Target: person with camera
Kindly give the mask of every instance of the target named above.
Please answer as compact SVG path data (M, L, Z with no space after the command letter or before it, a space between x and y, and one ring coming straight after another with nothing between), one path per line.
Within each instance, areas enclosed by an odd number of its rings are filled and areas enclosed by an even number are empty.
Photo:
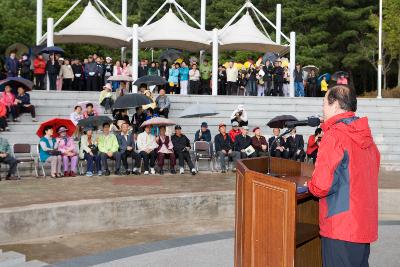
M140 167L141 159L139 154L135 152L135 144L134 135L133 133L129 133L129 124L125 121L121 126L121 131L118 135L117 133L117 138L119 145L119 152L121 156L121 160L123 164L125 170L125 174L129 176L130 172L128 162L128 158L130 157L135 160L135 166L132 171L132 173L136 175L140 174Z
M11 155L11 150L10 145L7 139L0 137L0 163L6 164L10 166L9 167L8 173L6 177L6 180L16 180L15 175L15 173L17 165L17 160L13 157ZM0 176L0 180L1 182L1 178Z
M321 141L323 134L322 130L321 128L317 128L314 135L310 135L308 140L307 149L306 153L307 153L308 158L310 158L312 159L314 164L315 164L317 158L318 148L319 148L319 144Z
M57 150L57 144L56 139L52 137L53 135L53 127L50 125L44 127L43 132L43 136L39 142L39 160L42 162L47 162L51 164L51 178L61 178L61 169L62 159L60 151Z
M102 176L101 165L101 159L98 152L97 144L97 140L92 127L88 127L84 128L84 135L81 136L80 142L80 146L79 155L81 159L85 159L87 163L87 169L86 176L91 177L94 175L94 165L95 165L98 176Z
M234 121L238 122L239 126L240 127L249 125L248 124L248 120L247 113L245 110L243 105L238 105L238 106L233 112L230 118L231 119L231 123L235 122Z
M56 139L58 151L60 151L62 158L63 161L64 177L75 177L77 172L78 156L77 148L76 147L73 138L67 136L67 133L68 129L63 126L62 126L58 128L58 131L59 137Z
M173 144L173 148L176 156L179 160L180 174L184 174L184 162L186 161L191 171L192 175L196 175L196 170L190 156L189 152L191 148L190 141L183 133L182 135L182 129L180 125L176 125L175 128L175 133L171 138Z

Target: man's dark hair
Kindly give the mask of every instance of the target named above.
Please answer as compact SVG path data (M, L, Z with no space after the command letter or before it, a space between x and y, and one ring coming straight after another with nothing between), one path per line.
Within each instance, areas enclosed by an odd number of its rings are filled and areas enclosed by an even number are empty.
M86 106L86 108L91 107L93 108L93 104L91 103L87 103Z
M315 131L315 136L321 133L322 133L322 129L321 128L317 128Z
M76 109L80 108L82 107L78 105L74 107L74 110L78 110Z
M356 112L357 108L357 99L355 91L349 87L344 85L337 85L329 89L327 93L328 102L331 106L335 101L338 101L340 108L346 111L349 111Z
M106 126L110 126L110 123L108 122L104 122L102 126L104 128Z
M45 135L48 130L54 128L50 125L48 125L44 127L43 131L43 135Z

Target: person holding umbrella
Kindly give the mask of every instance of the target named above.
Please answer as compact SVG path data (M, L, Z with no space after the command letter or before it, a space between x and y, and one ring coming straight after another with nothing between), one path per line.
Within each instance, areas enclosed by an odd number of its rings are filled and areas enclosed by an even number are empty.
M107 83L104 87L103 85L103 89L101 92L99 98L99 104L105 108L105 113L111 113L111 111L114 101L114 96L112 92L112 88L111 83Z
M342 73L341 74L337 81L337 85L348 85L348 80L345 75L346 74Z
M57 149L57 143L55 138L53 138L53 125L48 125L43 128L42 136L39 142L39 160L42 162L47 162L51 164L51 178L61 178L61 168L62 160L61 153Z
M59 136L56 140L56 145L59 152L60 150L63 163L64 175L64 177L75 177L77 172L78 156L78 152L74 142L73 138L67 136L68 129L66 127L62 126L58 128L57 132Z
M58 61L56 59L55 54L51 54L48 61L47 62L46 67L46 71L48 75L49 79L50 90L54 90L54 92L57 88L57 76L59 75L60 69L60 65Z
M103 175L102 174L101 165L101 159L99 153L98 154L97 140L96 136L95 136L93 127L89 126L88 126L84 128L84 135L81 136L80 143L79 155L81 159L85 159L87 163L87 169L86 176L91 177L93 176L94 172L94 163L99 176Z
M17 112L17 108L15 100L15 96L13 93L10 85L6 85L5 88L4 92L1 95L1 99L0 101L6 106L7 112L7 117L8 117L10 113L14 122L18 122L19 121L17 118L18 116Z
M23 113L30 113L32 118L33 123L34 122L37 122L35 111L35 107L31 104L30 100L30 96L29 94L25 92L25 88L23 87L18 87L18 94L15 101L17 104L17 114L19 115Z
M321 91L324 97L325 95L328 90L329 83L328 85L327 81L327 77L325 76L322 77L321 86Z
M307 80L307 84L308 90L307 96L312 97L316 97L317 95L317 77L314 69L312 69L309 76L308 76Z

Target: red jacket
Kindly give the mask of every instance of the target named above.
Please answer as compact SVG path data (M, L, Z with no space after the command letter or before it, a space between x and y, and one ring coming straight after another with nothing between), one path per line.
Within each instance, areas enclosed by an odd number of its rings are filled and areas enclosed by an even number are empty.
M307 147L307 155L311 155L316 149L318 149L319 146L317 142L316 143L315 135L310 135L312 136L309 136Z
M378 177L380 162L380 154L373 140L367 117L359 118L352 112L347 112L335 116L325 122L321 127L324 132L324 136L320 144L314 171L309 186L309 192L320 198L319 213L320 234L324 237L358 243L370 243L377 240L378 220Z
M6 117L7 114L7 110L5 105L0 101L0 117Z
M233 143L235 140L235 138L236 136L241 134L241 130L239 128L236 132L234 129L232 129L229 131L229 135Z
M41 59L37 58L34 61L34 74L45 74L46 70L46 61L44 59L40 60Z

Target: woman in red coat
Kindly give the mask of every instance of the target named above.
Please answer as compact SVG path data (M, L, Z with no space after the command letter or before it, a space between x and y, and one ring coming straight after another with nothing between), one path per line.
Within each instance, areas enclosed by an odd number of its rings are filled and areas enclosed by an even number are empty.
M315 163L317 156L319 145L320 142L323 135L322 130L321 128L317 128L314 135L309 136L307 147L307 154L308 158L312 158L313 159L313 163Z
M39 54L34 61L34 69L35 83L36 89L43 90L44 90L44 79L46 71L46 62L41 54Z

